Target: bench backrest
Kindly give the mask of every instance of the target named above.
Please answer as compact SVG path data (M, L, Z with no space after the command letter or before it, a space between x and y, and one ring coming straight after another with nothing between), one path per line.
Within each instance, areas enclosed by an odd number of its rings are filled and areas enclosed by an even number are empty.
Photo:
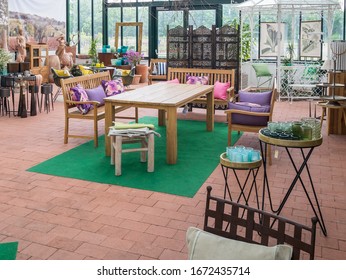
M216 81L223 82L221 83L230 82L230 86L234 86L235 76L235 70L233 69L219 69L185 68L175 68L169 67L168 70L168 80L173 80L178 77L180 83L186 83L186 78L187 74L191 75L192 76L208 76L209 81L209 85L214 85Z
M110 80L110 76L109 71L104 71L106 72L101 72L93 74L85 75L61 80L61 87L63 94L64 101L66 105L66 101L71 101L71 99L70 88L75 86L79 84L85 89L89 89L98 87L101 83L102 80ZM75 105L70 105L67 107L71 108L76 106Z

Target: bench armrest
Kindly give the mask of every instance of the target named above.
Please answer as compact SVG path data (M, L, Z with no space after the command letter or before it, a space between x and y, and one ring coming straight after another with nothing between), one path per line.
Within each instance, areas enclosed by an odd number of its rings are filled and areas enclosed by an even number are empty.
M270 112L255 112L247 111L232 109L228 109L224 111L226 115L237 114L247 115L249 116L268 117L270 116Z

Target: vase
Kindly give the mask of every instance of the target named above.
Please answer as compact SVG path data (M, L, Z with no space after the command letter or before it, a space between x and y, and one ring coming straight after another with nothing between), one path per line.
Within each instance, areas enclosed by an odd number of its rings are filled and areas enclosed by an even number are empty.
M140 81L141 77L141 75L136 75L138 74L134 75L132 83L132 85L138 85Z
M143 64L139 64L137 65L136 66L136 74L141 75L140 83L146 83L148 80L148 66Z

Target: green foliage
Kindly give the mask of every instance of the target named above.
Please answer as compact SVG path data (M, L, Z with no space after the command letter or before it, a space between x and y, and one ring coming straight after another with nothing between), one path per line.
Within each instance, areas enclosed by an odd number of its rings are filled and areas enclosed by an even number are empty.
M97 46L98 40L96 39L92 39L90 45L89 52L88 50L88 55L89 55L91 59L93 64L96 64L98 61L98 59Z
M247 23L243 23L242 27L241 36L241 51L240 56L243 61L249 60L251 57L251 46L257 45L256 44L254 40L251 36L251 34L250 25ZM230 26L235 28L238 29L239 27L239 21L236 17L230 24Z
M11 58L11 54L7 51L1 48L0 49L0 72L2 72L5 68L6 70L7 64L10 60Z

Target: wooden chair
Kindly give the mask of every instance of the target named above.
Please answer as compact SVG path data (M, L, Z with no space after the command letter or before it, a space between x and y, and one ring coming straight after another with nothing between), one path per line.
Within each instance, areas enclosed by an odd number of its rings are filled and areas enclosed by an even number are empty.
M165 59L161 59L157 58L159 59L152 59L150 60L150 64L148 70L148 85L151 85L153 80L167 80L167 60ZM166 63L160 65L164 68L163 69L159 69L158 66L161 63Z
M61 84L61 88L63 93L64 102L65 120L64 143L67 144L68 142L68 138L83 138L94 139L94 146L98 148L98 121L105 118L105 110L104 106L98 106L100 102L94 101L87 101L79 102L71 100L70 88L75 86L79 84L85 89L90 89L98 87L101 83L102 80L110 80L110 75L108 71L102 72L65 79L60 80ZM89 120L93 122L94 131L92 136L88 135L78 135L69 133L69 125L70 119L85 120ZM81 112L75 108L77 104L92 104L94 108L86 114L81 114ZM135 117L121 116L116 116L116 118L125 119L133 119L138 123L138 108L135 108ZM115 109L115 114L125 110L132 106L120 106Z
M258 133L260 129L261 129L267 126L267 122L272 120L272 116L274 108L275 101L277 93L276 84L276 80L274 80L273 87L267 90L271 92L269 107L269 112L259 112L258 106L249 105L249 106L244 105L244 101L242 104L235 102L228 106L235 106L239 105L238 109L229 109L224 112L227 114L228 130L228 146L232 145L231 139L232 140L231 134L232 130L237 130L239 135L240 131L247 132L251 132ZM257 92L261 94L258 89L256 88L250 88L242 91L252 93L255 100L259 95L256 96ZM253 106L255 110L251 111L251 106ZM263 93L264 89L259 90ZM238 99L241 93L241 91L238 95ZM246 101L250 104L252 102ZM259 118L262 120L258 122ZM252 103L256 103L254 100Z
M207 186L207 196L204 223L204 230L213 234L227 238L255 244L259 244L267 246L272 246L280 244L286 244L293 247L292 259L296 259L305 258L314 259L316 229L317 217L312 218L312 226L310 227L300 224L282 217L230 201L215 197L211 195L212 186Z

